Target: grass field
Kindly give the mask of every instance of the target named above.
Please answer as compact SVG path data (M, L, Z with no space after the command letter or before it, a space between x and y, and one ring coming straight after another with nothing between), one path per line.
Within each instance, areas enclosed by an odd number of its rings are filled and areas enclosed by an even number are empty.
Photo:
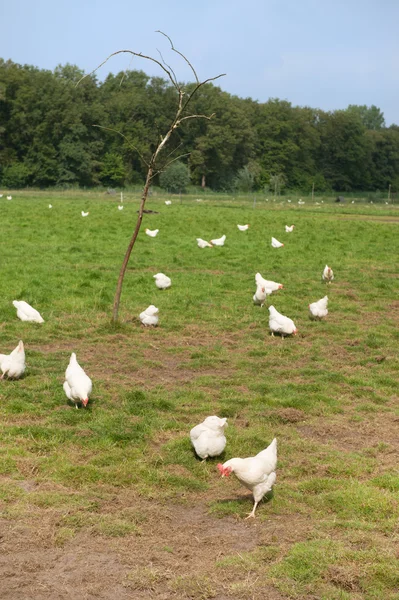
M21 381L0 381L0 521L1 525L0 592L1 599L113 598L270 599L399 600L398 343L399 211L395 206L325 202L321 206L253 201L188 199L165 206L161 196L150 199L146 207L159 213L146 215L125 279L118 327L110 324L111 306L120 265L136 219L138 197L126 197L124 211L117 211L118 198L88 193L58 194L14 193L12 201L1 199L0 242L0 351L8 353L23 339L28 367ZM227 445L223 458L252 456L278 437L279 459L274 497L258 505L256 521L243 520L252 507L252 497L235 478L221 479L215 467L220 458L201 463L192 451L188 433L192 427L211 414L228 418ZM252 304L255 272L285 285L269 298L277 310L293 319L300 333L284 340L268 335L268 310ZM72 350L94 383L89 408L76 410L68 404L61 385ZM42 313L45 324L23 323L16 318L13 299L25 299ZM307 306L328 293L330 315L322 322L309 321ZM159 328L142 328L137 315L151 303L160 308ZM218 238L227 234L225 247L200 250L194 238ZM172 277L172 288L163 292L156 289L152 275L161 271ZM335 279L331 285L322 284L321 274L326 262L334 269ZM144 235L144 227L161 229L155 240ZM284 249L271 249L271 235L285 243ZM238 232L237 224L250 223L249 232ZM297 226L292 234L285 234L284 224ZM87 218L80 217L80 210L90 210Z

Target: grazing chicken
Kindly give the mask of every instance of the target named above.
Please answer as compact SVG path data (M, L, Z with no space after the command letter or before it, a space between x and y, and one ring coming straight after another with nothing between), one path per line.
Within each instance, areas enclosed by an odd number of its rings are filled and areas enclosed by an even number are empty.
M68 366L65 373L65 381L63 385L63 388L67 397L75 404L77 410L80 402L85 408L87 406L92 389L92 382L83 369L77 361L75 353L72 352Z
M31 306L25 301L18 301L14 300L13 303L14 306L17 310L17 316L20 320L40 323L44 323L44 320L38 311Z
M81 214L82 217L87 217L89 214L89 212L84 212L82 209Z
M172 201L168 200L166 200L165 202L165 206L166 205L168 206L172 204Z
M12 195L8 195L7 198L7 200L12 200Z
M210 243L200 238L196 238L198 247L201 248L212 247L214 246Z
M294 227L295 227L294 225L288 226L286 224L285 229L285 230L287 233L292 232L293 232Z
M52 209L52 204L49 204L48 207L50 209Z
M171 283L172 283L170 278L162 273L158 273L152 277L156 278L155 279L155 283L158 289L166 289L170 287L171 287Z
M271 240L271 244L273 248L279 248L284 246L284 244L278 241L276 238L272 237Z
M254 506L252 511L247 518L255 517L256 507L266 493L271 490L276 480L276 475L275 471L277 464L277 440L275 437L270 445L264 450L257 454L256 456L243 459L241 458L232 458L223 464L218 464L218 469L222 477L229 476L232 471L235 474L238 480L248 489L252 491L254 499Z
M158 323L159 318L158 315L159 311L158 308L153 305L150 305L146 310L140 313L139 317L142 324L146 326L156 326Z
M3 196L3 194L0 194L0 198L4 197Z
M331 282L334 278L333 270L327 265L326 265L323 272L322 277L323 280L329 282L327 283L331 283Z
M122 211L124 207L122 206L124 205L118 205L118 210L121 211Z
M8 355L0 354L0 369L2 372L0 379L2 379L6 376L10 379L18 379L24 373L26 365L25 364L25 358L24 345L22 341L19 341L18 346Z
M260 305L262 308L264 304L268 295L272 294L272 290L266 288L261 284L259 284L253 297L253 300L256 305Z
M306 203L300 199L299 201L298 199L298 203L299 205L303 205Z
M197 455L204 460L209 457L219 456L224 451L226 444L226 438L224 432L224 428L227 427L227 419L214 416L209 416L200 424L191 429L190 434L190 438Z
M159 229L153 230L151 230L147 228L145 229L145 233L149 236L153 238L156 237L159 231Z
M224 235L220 238L216 239L212 239L211 242L214 246L224 246L225 241L226 239L226 235Z
M313 303L309 304L310 315L312 319L318 320L328 315L328 311L327 307L328 303L328 297L326 296L321 299Z
M237 224L237 226L240 231L244 231L248 230L249 226L249 224L243 225L241 225Z
M272 333L272 337L276 333L280 333L283 339L287 335L296 335L297 329L293 321L289 318L281 314L276 310L274 306L269 306L269 327Z
M278 283L273 281L267 280L262 277L260 273L256 273L255 277L255 281L257 285L261 285L266 288L266 290L270 290L270 292L269 291L267 292L268 294L272 292L283 288L283 284Z

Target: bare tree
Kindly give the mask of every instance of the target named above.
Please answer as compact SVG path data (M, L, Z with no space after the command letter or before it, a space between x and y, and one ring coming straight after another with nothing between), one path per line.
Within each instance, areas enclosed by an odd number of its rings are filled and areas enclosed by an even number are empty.
M186 56L175 48L170 37L161 31L157 31L168 39L172 51L176 53L188 64L195 78L195 84L190 93L186 92L184 85L179 83L174 71L164 60L160 52L160 60L129 50L120 50L113 53L95 69L80 80L77 85L86 77L92 75L112 57L121 54L126 53L155 63L162 69L177 92L177 101L176 112L165 134L160 136L160 141L148 162L140 155L147 168L147 173L136 224L125 254L120 271L115 294L113 306L112 321L116 322L118 318L119 308L124 278L128 263L140 229L145 205L152 180L160 171L157 161L160 154L164 149L174 131L186 120L196 118L202 118L210 120L214 115L186 114L188 106L196 92L204 85L225 75L223 74L200 81L194 68ZM99 125L95 126L117 133L125 138L121 132ZM175 160L182 157L180 156L170 160L163 166L163 170Z

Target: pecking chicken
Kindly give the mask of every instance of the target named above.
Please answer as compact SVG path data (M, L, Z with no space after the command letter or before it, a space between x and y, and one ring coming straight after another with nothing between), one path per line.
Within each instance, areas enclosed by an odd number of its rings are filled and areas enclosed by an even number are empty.
M220 238L216 239L212 239L211 242L214 246L224 246L225 241L226 239L226 235L224 235Z
M256 285L258 286L260 285L264 287L271 292L267 292L268 294L272 292L283 288L283 284L277 283L273 281L267 280L262 277L260 273L256 273L255 278Z
M296 335L297 331L298 331L293 321L289 318L281 314L276 310L274 306L269 306L269 327L272 333L272 337L276 333L280 333L282 337L293 334Z
M44 320L38 311L31 306L25 301L18 301L14 300L13 303L14 306L17 310L17 316L20 320L24 321L28 321L40 323L44 323Z
M163 290L168 288L171 287L171 280L169 277L162 273L158 273L152 277L156 278L155 279L155 283L157 288Z
M200 238L196 238L198 247L201 248L212 247L214 246L210 243Z
M190 438L197 455L204 460L209 457L219 456L224 451L226 444L226 438L224 432L224 428L227 427L227 419L214 416L209 416L200 424L191 429L190 434Z
M85 408L87 406L92 389L92 382L83 369L77 361L76 354L72 352L68 366L65 373L65 381L63 385L63 388L67 397L75 404L77 410L80 402Z
M228 476L233 472L241 483L250 490L252 491L254 499L254 506L252 511L247 518L255 517L256 507L266 493L271 490L276 480L276 475L275 471L277 464L277 439L275 437L270 445L264 450L257 454L256 456L243 459L241 458L234 458L229 460L223 464L218 464L218 469L222 477Z
M25 358L24 345L22 341L19 341L18 346L8 355L0 354L0 369L2 372L0 379L2 379L6 376L10 379L18 379L24 373L26 365L25 364Z
M241 225L237 224L237 226L240 231L244 231L248 230L249 226L249 224Z
M312 319L316 319L314 320L320 319L328 315L328 311L327 307L328 303L328 297L326 296L321 299L313 303L309 304L310 315Z
M159 311L158 308L153 305L150 305L146 310L140 313L139 317L142 324L146 326L156 326L158 323L159 318L158 315Z
M272 237L271 240L271 244L273 248L279 248L284 246L284 244L278 241L276 238Z

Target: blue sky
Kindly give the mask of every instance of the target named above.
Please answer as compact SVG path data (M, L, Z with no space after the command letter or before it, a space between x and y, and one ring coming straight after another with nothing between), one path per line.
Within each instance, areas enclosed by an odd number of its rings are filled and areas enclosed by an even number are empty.
M129 0L58 0L0 0L0 57L52 70L58 64L72 63L89 72L115 50L128 49L157 57L157 48L174 68L180 81L192 79L185 64L168 51L168 42L154 31L160 28L173 39L175 46L187 56L203 79L225 72L227 76L217 82L222 89L242 97L251 97L262 102L271 97L289 100L293 104L329 110L344 108L351 104L377 105L384 113L387 124L399 123L399 0L240 0L204 0L195 3L181 0L152 0L148 2ZM127 55L110 60L99 73L99 77L131 67L143 70L152 75L160 75L156 67L138 59L131 60Z

